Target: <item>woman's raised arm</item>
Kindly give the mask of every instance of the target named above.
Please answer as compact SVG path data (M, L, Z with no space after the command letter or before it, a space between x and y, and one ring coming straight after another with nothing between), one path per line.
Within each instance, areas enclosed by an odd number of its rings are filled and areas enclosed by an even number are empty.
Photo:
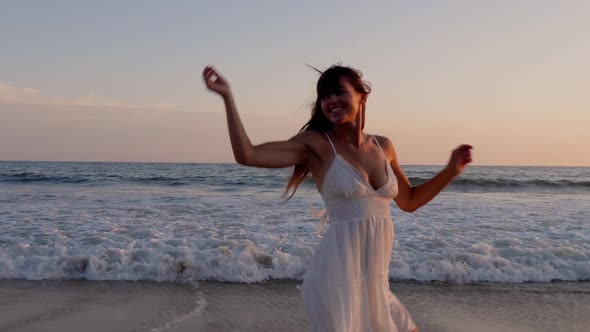
M260 167L273 168L288 167L293 165L306 163L311 151L305 143L308 135L304 132L298 134L287 141L270 142L254 146L251 142L240 119L229 84L217 71L208 65L203 71L203 78L208 89L220 95L223 99L225 104L229 134L233 152L236 162L245 165Z

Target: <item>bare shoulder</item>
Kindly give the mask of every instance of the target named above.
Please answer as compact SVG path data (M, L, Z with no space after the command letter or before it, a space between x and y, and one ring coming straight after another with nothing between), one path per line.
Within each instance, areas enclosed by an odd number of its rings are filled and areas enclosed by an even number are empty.
M320 132L313 130L309 130L301 132L300 132L289 139L289 141L298 142L306 144L313 144L317 142L322 139L322 135Z
M314 130L308 130L299 133L292 137L289 141L295 142L303 144L317 156L321 156L326 154L329 148L330 150L329 144L325 136L321 132Z
M377 140L379 144L388 158L390 162L396 159L396 155L394 146L391 140L387 137L378 135L374 135L374 136Z

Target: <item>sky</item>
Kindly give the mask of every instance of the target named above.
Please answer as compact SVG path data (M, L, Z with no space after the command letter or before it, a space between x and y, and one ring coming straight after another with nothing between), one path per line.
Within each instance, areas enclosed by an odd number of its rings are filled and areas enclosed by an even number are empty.
M475 165L590 166L590 60L590 1L445 1L183 1L38 1L3 1L0 16L0 160L191 162L233 162L222 99L206 90L201 78L202 67L212 63L230 82L246 131L254 144L287 139L296 134L310 116L318 74L306 64L322 69L339 62L360 69L373 88L367 104L366 133L386 136L394 143L400 164L445 164L454 148L463 143L472 144Z

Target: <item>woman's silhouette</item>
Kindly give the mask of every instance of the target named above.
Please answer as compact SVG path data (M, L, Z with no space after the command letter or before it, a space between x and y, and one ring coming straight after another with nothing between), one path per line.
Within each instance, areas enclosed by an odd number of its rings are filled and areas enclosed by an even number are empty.
M336 65L322 72L317 84L317 99L314 105L311 118L298 134L288 140L252 145L240 120L229 84L216 70L209 66L204 69L203 77L208 88L221 96L224 100L232 149L237 162L244 165L271 168L296 166L288 184L286 193L293 189L292 195L309 172L328 209L322 217L323 221L329 220L331 225L315 252L306 270L302 289L307 312L314 331L352 332L383 331L414 331L418 330L407 310L389 290L389 264L391 257L394 235L393 223L390 216L390 200L394 199L402 211L412 212L430 201L461 172L471 160L471 145L461 145L452 152L449 163L441 172L425 183L413 188L399 165L393 144L385 137L364 133L365 106L370 90L369 85L363 81L359 72L353 68Z

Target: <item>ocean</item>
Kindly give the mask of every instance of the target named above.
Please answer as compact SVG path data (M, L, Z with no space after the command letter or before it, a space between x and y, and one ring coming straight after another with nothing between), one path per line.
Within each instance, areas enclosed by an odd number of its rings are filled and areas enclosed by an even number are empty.
M26 280L65 279L194 282L207 280L248 283L270 280L300 280L320 238L314 231L318 220L309 211L310 206L322 209L323 203L311 180L306 181L288 202L281 197L291 169L257 169L234 164L110 163L54 162L0 162L0 279L22 279ZM395 226L395 241L390 270L390 280L439 281L454 283L511 283L590 280L590 168L560 167L508 167L474 166L468 169L428 205L411 214L403 212L392 202L392 216ZM414 186L423 182L437 173L442 166L404 166L404 170Z

